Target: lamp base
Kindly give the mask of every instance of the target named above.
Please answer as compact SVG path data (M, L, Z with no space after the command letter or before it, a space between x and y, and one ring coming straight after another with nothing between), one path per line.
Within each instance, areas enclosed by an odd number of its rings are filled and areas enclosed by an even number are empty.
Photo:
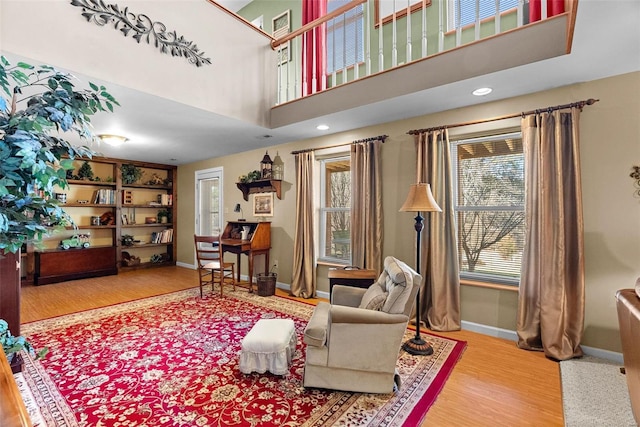
M420 337L415 337L405 342L402 346L402 349L408 353L414 355L418 355L425 356L433 354L433 349L431 345Z

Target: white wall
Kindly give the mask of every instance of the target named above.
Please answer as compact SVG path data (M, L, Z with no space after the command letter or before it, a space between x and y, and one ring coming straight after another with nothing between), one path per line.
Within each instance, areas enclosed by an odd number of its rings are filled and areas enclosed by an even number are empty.
M82 17L82 8L72 6L68 0L2 0L0 4L0 47L4 51L19 55L28 52L32 59L123 86L257 125L266 127L269 122L269 110L275 97L275 68L276 55L269 46L270 39L250 26L204 0L175 0L153 1L134 0L106 2L129 8L130 13L147 15L152 21L164 23L169 31L175 31L187 40L193 41L213 63L199 67L189 64L186 59L162 53L152 44L142 41L137 45L131 33L125 38L111 23L101 27Z

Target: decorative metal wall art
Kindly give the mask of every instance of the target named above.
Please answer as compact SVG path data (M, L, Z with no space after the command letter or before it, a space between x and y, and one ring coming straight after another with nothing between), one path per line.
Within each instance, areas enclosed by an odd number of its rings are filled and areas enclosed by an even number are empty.
M175 31L168 31L165 25L159 21L154 22L144 14L133 14L126 6L121 10L117 4L107 4L102 0L71 0L71 5L82 8L82 14L87 20L101 26L113 22L114 28L119 30L126 37L133 30L133 38L139 43L144 39L148 44L152 43L163 53L186 58L188 62L199 67L205 64L211 64L210 58L203 57L205 52L201 52L195 43L188 41L182 36L178 36Z

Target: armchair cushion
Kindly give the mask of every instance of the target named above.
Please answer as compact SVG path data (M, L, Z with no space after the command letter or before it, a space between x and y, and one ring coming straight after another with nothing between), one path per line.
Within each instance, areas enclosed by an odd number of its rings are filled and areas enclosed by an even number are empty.
M366 291L362 298L360 305L357 307L361 308L380 311L387 300L388 292L385 292L381 287L374 284L369 287Z
M410 272L412 271L406 264L393 257L386 257L384 261L384 270L383 275L387 274L385 281L386 289L388 296L381 311L392 314L399 314L405 312L405 307L410 296L413 283L413 278Z

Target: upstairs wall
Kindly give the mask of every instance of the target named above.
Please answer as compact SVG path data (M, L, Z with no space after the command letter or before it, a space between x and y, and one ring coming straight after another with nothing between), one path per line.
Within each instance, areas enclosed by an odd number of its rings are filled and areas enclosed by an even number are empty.
M147 15L152 21L164 23L168 31L173 31L196 44L211 60L211 65L195 66L188 63L186 59L162 53L154 45L143 40L138 45L131 35L125 37L110 24L99 26L82 17L82 8L71 5L69 0L26 1L22 0L0 0L0 50L71 71L82 70L82 74L185 104L221 115L265 127L269 126L269 111L275 98L276 53L268 46L271 38L205 0L176 0L154 1L130 0L123 1L105 0L105 4L116 4L122 9L128 6L130 13Z

